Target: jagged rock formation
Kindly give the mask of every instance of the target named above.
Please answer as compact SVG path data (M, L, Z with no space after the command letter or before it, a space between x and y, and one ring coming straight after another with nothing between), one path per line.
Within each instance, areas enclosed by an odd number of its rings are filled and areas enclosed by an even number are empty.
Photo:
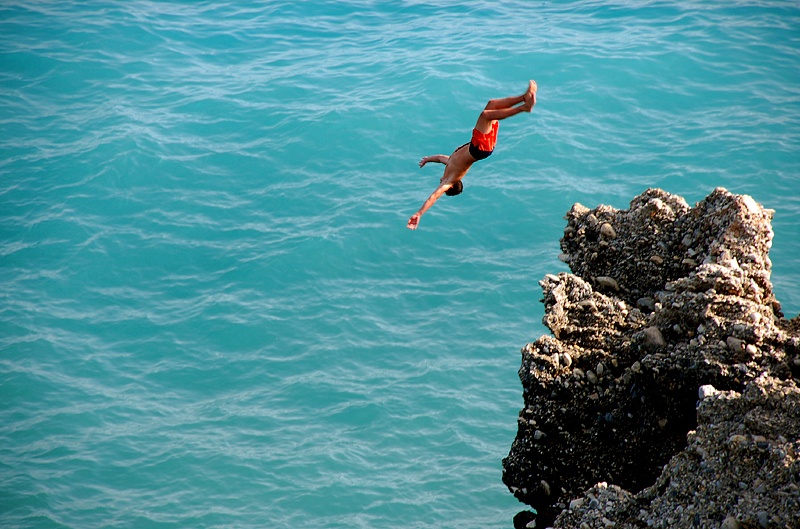
M503 480L518 499L537 509L536 527L721 527L800 527L800 319L784 320L770 283L771 211L764 209L748 196L735 196L719 188L691 209L682 198L651 188L633 200L629 211L600 206L592 211L576 203L567 215L561 256L575 274L547 275L542 281L546 314L543 321L553 333L523 347L520 372L525 406L519 414L517 437L505 462Z

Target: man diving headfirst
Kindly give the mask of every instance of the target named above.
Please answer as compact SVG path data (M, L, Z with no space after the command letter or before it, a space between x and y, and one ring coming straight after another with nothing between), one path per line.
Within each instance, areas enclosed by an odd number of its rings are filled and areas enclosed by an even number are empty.
M475 161L484 159L491 155L496 144L499 121L522 112L530 112L535 104L537 87L536 83L531 80L528 89L523 95L507 98L490 100L481 113L473 130L471 141L457 148L450 156L442 155L427 156L421 159L419 163L420 168L429 162L435 162L445 164L444 176L440 179L440 184L422 206L419 211L412 216L408 222L407 227L413 230L417 228L420 218L435 202L443 193L452 196L460 194L463 189L462 179Z

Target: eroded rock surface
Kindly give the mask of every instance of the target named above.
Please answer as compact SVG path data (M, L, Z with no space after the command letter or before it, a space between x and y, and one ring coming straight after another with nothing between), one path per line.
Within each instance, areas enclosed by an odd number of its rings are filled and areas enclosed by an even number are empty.
M800 417L797 406L800 371L800 319L784 320L770 283L771 212L747 196L735 196L719 188L691 209L682 198L650 188L622 211L605 206L590 210L576 203L567 215L561 255L574 274L547 275L542 281L546 314L543 321L553 333L523 347L520 372L525 406L519 414L517 437L505 462L503 480L516 497L537 509L536 527L693 527L719 527L723 522L748 527L800 527L800 462Z

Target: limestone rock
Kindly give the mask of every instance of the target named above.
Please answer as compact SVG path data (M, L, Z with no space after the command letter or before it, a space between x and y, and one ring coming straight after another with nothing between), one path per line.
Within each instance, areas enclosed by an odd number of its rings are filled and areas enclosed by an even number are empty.
M745 527L796 527L800 518L800 318L784 320L770 283L771 211L764 209L750 197L732 195L720 187L694 207L662 190L650 189L634 199L627 211L604 206L591 210L576 203L566 216L568 225L560 244L573 273L549 274L543 279L544 323L553 333L523 347L520 372L525 406L520 413L517 436L504 463L503 479L518 499L537 509L537 527L716 527L729 518Z

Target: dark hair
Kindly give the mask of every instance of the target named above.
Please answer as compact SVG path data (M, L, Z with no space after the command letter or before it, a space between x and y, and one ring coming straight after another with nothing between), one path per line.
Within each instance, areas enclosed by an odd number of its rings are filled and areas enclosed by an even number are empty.
M463 191L463 185L461 181L457 181L452 187L447 190L446 190L445 194L448 196L455 196L459 194Z

